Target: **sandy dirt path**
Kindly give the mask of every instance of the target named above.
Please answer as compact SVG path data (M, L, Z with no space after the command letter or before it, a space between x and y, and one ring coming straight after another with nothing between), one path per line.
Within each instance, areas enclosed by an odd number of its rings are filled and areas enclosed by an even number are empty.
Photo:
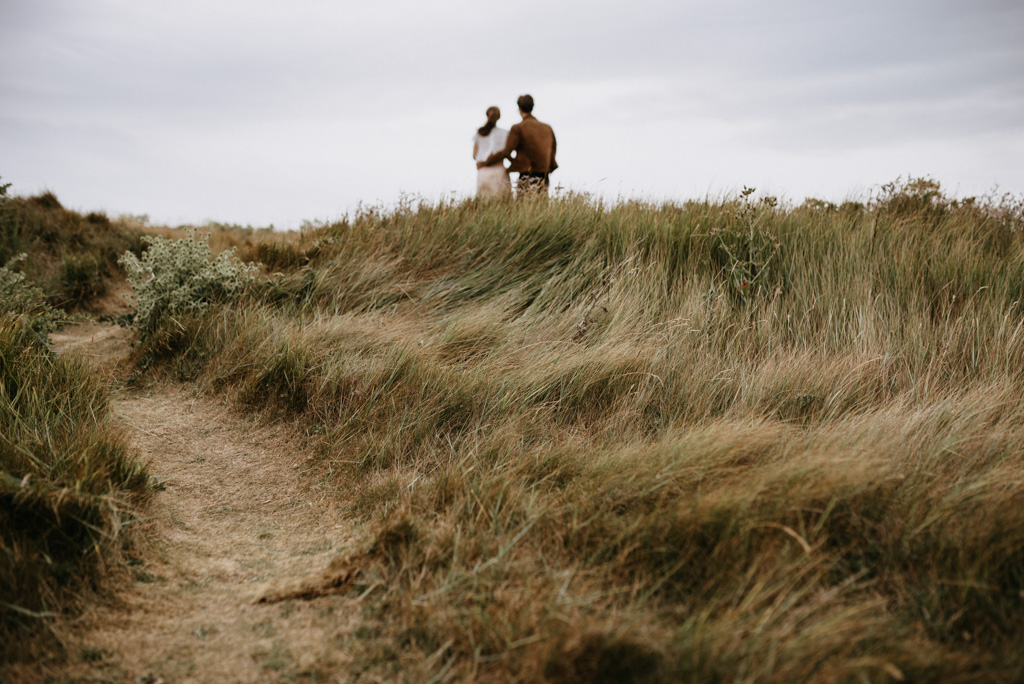
M14 674L22 681L87 682L213 682L348 681L346 663L352 618L357 610L354 599L331 591L331 561L343 555L349 542L341 516L306 467L299 437L289 425L261 425L209 397L197 396L183 386L165 384L118 394L113 401L113 413L162 487L154 496L142 545L120 584L108 595L92 598L82 615L57 628L66 644L65 654ZM65 352L83 353L101 364L109 364L127 351L127 334L112 326L85 325L55 337L55 346Z

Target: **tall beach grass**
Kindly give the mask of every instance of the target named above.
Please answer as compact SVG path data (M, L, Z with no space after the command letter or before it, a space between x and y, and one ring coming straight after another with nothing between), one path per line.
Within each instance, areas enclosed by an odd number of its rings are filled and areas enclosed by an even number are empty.
M40 643L33 640L89 586L99 582L125 542L123 532L146 495L149 486L145 472L135 460L124 435L110 423L106 382L84 359L56 354L49 346L46 335L68 321L67 315L50 303L65 300L67 281L52 261L54 247L75 249L76 263L104 263L133 241L99 215L88 218L64 210L50 193L27 200L6 198L7 184L0 184L0 664L32 657ZM73 296L72 305L82 305L105 290L113 273L97 270L81 282L90 285ZM20 268L41 279L27 279Z
M144 498L149 485L144 469L135 461L123 433L109 423L106 386L83 359L54 355L16 317L6 313L0 316L0 644L0 662L25 656L21 645L84 588L98 581L123 544L122 533Z
M519 203L453 202L363 213L272 247L277 274L240 303L177 319L142 342L135 358L234 397L254 410L297 417L308 430L325 486L344 504L364 540L342 562L363 608L360 627L345 641L368 676L526 681L1015 681L1024 675L1020 644L1024 598L1024 244L1020 206L1011 200L949 200L933 182L893 185L865 204L783 206L754 194L674 205L603 204L578 197Z

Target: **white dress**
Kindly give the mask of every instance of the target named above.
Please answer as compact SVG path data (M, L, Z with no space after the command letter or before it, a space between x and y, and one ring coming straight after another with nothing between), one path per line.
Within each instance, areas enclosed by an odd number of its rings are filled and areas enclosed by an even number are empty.
M508 172L502 163L478 169L477 180L477 197L497 197L511 193L511 187ZM477 132L472 138L477 147L476 161L485 161L491 154L503 150L507 141L508 130L496 127L486 136L482 136Z

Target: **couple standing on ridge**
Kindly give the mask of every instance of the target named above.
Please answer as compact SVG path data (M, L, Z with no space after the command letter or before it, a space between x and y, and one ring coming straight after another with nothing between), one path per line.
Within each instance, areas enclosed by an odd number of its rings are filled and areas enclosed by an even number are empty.
M495 105L487 109L487 123L474 134L474 157L478 171L477 197L497 197L511 194L510 172L518 172L517 196L535 193L548 194L549 174L558 167L555 161L556 141L552 128L548 125L537 120L532 114L534 102L530 95L522 95L517 101L522 121L508 130L498 128L496 124L500 117L500 110ZM512 162L507 170L502 162L507 158Z

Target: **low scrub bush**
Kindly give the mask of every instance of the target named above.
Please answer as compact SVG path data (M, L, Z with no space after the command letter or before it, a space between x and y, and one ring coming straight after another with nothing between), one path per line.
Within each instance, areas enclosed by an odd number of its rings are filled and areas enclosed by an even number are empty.
M50 305L42 289L30 283L23 274L15 270L16 265L28 257L24 253L11 259L0 268L0 312L4 312L10 319L35 336L39 343L46 344L48 334L59 329L70 320L65 312Z
M145 335L153 332L166 319L178 315L202 311L212 303L227 301L240 294L254 279L259 264L240 262L233 249L221 252L215 259L208 243L208 236L201 236L193 229L189 229L186 237L176 240L155 236L142 238L148 247L139 258L129 250L118 260L126 271L136 304L134 326Z
M60 286L62 295L72 301L79 302L87 302L106 293L109 287L105 263L95 255L86 253L81 255L75 254L68 254L64 255L60 277Z
M729 292L740 300L761 299L781 295L779 242L765 227L763 219L766 213L775 209L778 201L773 197L762 198L759 206L751 201L750 197L755 188L744 188L741 206L736 213L734 221L716 226L712 231L714 242L712 256L721 267L724 278L730 287Z

